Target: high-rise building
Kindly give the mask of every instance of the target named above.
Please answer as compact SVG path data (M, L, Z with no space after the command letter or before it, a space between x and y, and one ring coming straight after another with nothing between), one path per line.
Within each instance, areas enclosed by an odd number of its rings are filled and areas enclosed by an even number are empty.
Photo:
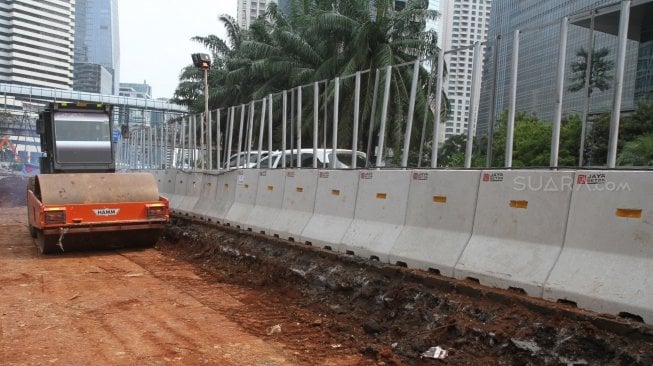
M238 0L237 7L237 20L240 27L244 28L248 28L250 24L260 16L264 14L266 10L269 3L277 3L277 0ZM289 7L289 2L285 3L280 5L283 7Z
M119 69L120 57L119 48L118 5L117 0L75 0L75 40L74 55L75 69L79 68L89 71L89 64L100 65L112 75L109 94L119 94ZM79 74L80 78L74 78L74 89L89 92L99 92L108 88L102 84L101 72L96 74L97 80L90 80L88 72L78 72L76 69L75 74Z
M493 0L488 35L488 50L485 55L480 107L476 132L480 135L487 132L490 121L495 121L496 116L508 109L513 35L515 30L520 29L517 78L516 110L530 113L545 121L552 121L556 102L555 87L560 39L560 25L563 17L569 16L570 22L567 40L563 106L563 114L582 114L584 93L580 91L569 92L569 83L573 78L571 64L579 60L579 52L586 50L590 39L594 50L608 49L605 61L614 65L618 40L617 36L621 1L611 0ZM634 108L637 95L646 95L648 79L648 93L653 93L653 70L651 66L651 25L653 21L653 0L637 0L632 2L629 27L621 108L625 110ZM590 115L610 110L613 97L614 70L607 70L609 88L605 90L592 89ZM494 70L493 48L497 36L501 36L497 51L496 74ZM590 32L590 10L601 8L594 20L594 31ZM492 110L491 99L495 94L494 115L490 116Z
M0 82L60 89L71 89L73 76L73 42L74 38L75 0L2 0L0 4Z
M492 0L450 0L440 2L441 21L440 40L440 47L445 50L454 50L472 45L486 40ZM444 137L466 133L469 116L472 91L473 49L467 49L446 53L445 60L448 70L445 91L450 103L450 108L443 131ZM480 79L475 85L477 96L480 91Z
M74 65L73 90L103 94L113 94L113 75L102 65L90 63L75 63Z

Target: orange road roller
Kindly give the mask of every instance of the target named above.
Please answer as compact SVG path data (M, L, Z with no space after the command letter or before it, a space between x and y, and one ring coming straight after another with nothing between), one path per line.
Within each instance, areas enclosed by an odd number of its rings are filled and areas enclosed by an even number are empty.
M150 173L116 172L114 144L112 140L113 109L111 105L79 103L51 103L39 116L36 129L41 138L40 174L30 178L27 193L28 224L31 235L35 238L40 252L46 254L74 250L103 249L139 246L151 246L158 240L170 217L168 199L159 195L155 177Z

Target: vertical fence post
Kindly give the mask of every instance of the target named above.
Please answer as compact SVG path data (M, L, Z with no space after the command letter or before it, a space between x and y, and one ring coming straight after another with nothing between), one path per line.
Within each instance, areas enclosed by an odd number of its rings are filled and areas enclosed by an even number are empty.
M507 126L507 130L505 160L505 166L509 168L512 167L513 144L514 134L515 115L516 105L516 99L519 53L519 42L520 30L518 29L513 32L513 52L512 56L511 79L509 93L509 108Z
M356 170L357 166L358 139L358 134L360 114L360 100L361 78L361 72L357 71L355 77L354 105L354 114L352 134L352 147L351 168Z
M432 82L433 78L429 75L428 77L427 90L423 111L422 122L422 126L420 138L420 143L419 147L417 167L420 168L422 167L422 160L424 149L426 129L428 118L428 112L430 105L429 99L432 91ZM435 65L435 56L430 60L430 64L431 68Z
M473 58L472 79L471 86L470 105L468 115L467 137L465 159L465 168L470 168L471 166L473 150L473 144L477 119L477 102L479 91L479 85L480 80L479 78L481 66L481 42L477 42L474 47L473 52Z
M378 138L376 164L377 167L381 166L383 159L384 152L383 154L385 132L387 119L387 115L390 93L391 82L392 72L392 66L386 66L386 76L384 90L384 95L382 109L380 128Z
M205 113L207 114L206 119L208 127L207 128L207 142L208 164L208 168L210 171L213 167L213 150L212 137L213 139L212 126L213 123L212 118L212 113L209 111L207 106L207 110Z
M499 43L500 45L501 35L496 35L493 53L492 87L490 103L490 109L488 115L488 134L486 164L487 169L492 166L493 156L493 145L495 121L496 105L498 61Z
M221 155L222 145L221 121L221 111L219 108L216 112L216 126L217 130L216 135L216 169L219 170L220 168Z
M138 169L144 169L145 165L145 137L144 128L141 128L140 133L139 143L140 145L140 161L139 159L140 164L138 165Z
M160 155L158 152L159 150L157 146L158 144L158 135L157 130L159 129L155 126L153 129L152 140L152 164L153 166L151 168L157 167L160 160Z
M155 156L154 152L156 144L156 128L152 126L151 125L148 129L149 133L148 134L148 169L152 169L152 167L155 163Z
M239 126L238 137L237 147L236 162L236 168L240 167L240 154L242 150L242 143L243 133L245 114L246 104L242 104L241 107L241 113Z
M293 150L295 147L295 103L296 97L295 88L291 89L290 108L290 141L289 139L290 144L291 156L289 160L290 164L290 168L294 166L293 159Z
M407 120L405 133L404 136L404 142L402 156L401 167L406 169L408 162L409 152L410 146L410 142L412 131L412 127L414 116L414 110L416 101L416 97L417 85L419 81L419 73L420 61L418 58L414 63L411 87Z
M186 137L187 150L186 154L186 158L188 161L188 167L190 168L192 166L193 142L191 130L192 128L192 122L195 116L191 115L188 118L187 124L186 126L187 130L185 131Z
M442 48L438 55L436 90L435 91L435 104L434 119L431 164L431 168L437 168L438 159L441 118L442 110L441 106L442 102L442 92L444 72L444 58L445 52Z
M615 168L617 151L622 97L625 68L626 51L628 27L630 12L631 0L623 0L621 4L621 9L619 25L618 44L614 82L614 89L610 127L607 164L608 168Z
M282 168L285 168L286 166L285 160L286 156L287 120L287 109L288 105L287 94L287 90L284 90L282 96L282 136L281 141L282 139L282 145L281 162ZM269 161L270 168L272 168L272 161L270 156Z
M561 22L560 33L560 41L558 57L558 63L556 83L556 106L553 124L551 144L550 167L558 167L560 135L563 101L566 52L568 27L568 17L563 17Z
M164 123L160 126L160 130L159 137L160 135L159 144L159 164L158 168L165 168L166 164L166 159L165 148L166 150L164 135L165 137L165 122L162 122Z
M189 131L189 132L193 142L192 147L192 165L191 165L193 169L197 167L196 165L197 161L197 114L196 114L192 116L191 131Z
M268 157L268 162L270 162L272 158L272 148L273 140L272 142L273 132L272 133L273 125L273 98L272 94L269 94L268 97L269 101L268 102Z
M259 168L260 166L261 154L263 147L263 141L265 126L265 120L267 109L267 97L262 97L261 114L259 132L259 136L258 147L256 167Z
M595 24L595 18L596 10L592 10L590 13L590 25L587 43L587 53L583 99L583 113L581 125L581 134L579 150L579 161L578 166L581 167L584 165L584 159L585 141L587 125L588 121L590 96L590 87L589 83L591 76L591 72L593 60L592 60L594 44L594 36L593 36Z
M372 151L373 133L375 125L376 113L378 94L378 88L380 80L380 69L376 69L375 76L375 80L374 84L373 93L372 107L369 126L368 139L366 152L367 156L367 161L366 163L369 167L369 162L371 161Z
M187 117L186 117L182 119L182 122L179 127L179 145L181 149L179 154L178 160L178 164L177 168L182 167L183 167L183 162L185 151L185 137L186 133L185 128L185 122Z
M313 145L313 168L317 168L317 150L318 146L319 124L319 83L314 81L313 94Z
M228 139L226 143L225 158L224 156L225 164L225 169L229 170L230 165L233 135L234 123L235 115L237 111L237 106L230 107L231 112L229 118L229 122Z
M296 153L297 158L297 162L296 167L301 168L301 159L302 137L302 86L297 87L297 155Z
M333 113L332 136L332 154L333 158L330 162L330 168L335 170L336 164L336 151L338 142L337 139L338 130L339 106L340 82L340 78L337 76L334 80L334 98Z
M245 168L249 168L252 145L253 133L254 123L255 105L255 101L252 100L250 103L248 122L246 133L246 143Z
M135 137L132 130L131 132L130 130L130 137L128 141L126 143L125 150L125 154L124 159L125 157L125 163L127 168L131 168L131 158L132 150L131 146L133 138Z

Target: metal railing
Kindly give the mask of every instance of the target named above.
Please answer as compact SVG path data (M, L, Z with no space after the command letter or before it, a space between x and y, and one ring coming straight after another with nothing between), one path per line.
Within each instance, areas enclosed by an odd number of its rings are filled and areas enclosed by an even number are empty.
M261 160L277 151L282 155L280 167L286 167L286 152L295 151L290 167L319 168L318 150L351 149L352 158L349 168L502 167L513 169L518 119L525 114L550 124L549 160L539 166L558 167L561 142L579 144L581 148L573 152L576 162L572 166L587 166L585 144L592 130L589 116L610 115L609 147L603 167L615 168L618 149L619 125L624 109L633 110L636 103L635 75L648 65L636 61L638 42L627 37L631 0L626 0L610 5L619 12L619 27L615 35L585 26L583 19L593 19L592 24L604 21L596 15L616 16L603 8L575 14L496 36L492 40L439 51L434 59L424 59L374 70L366 70L281 91L247 103L209 111L209 131L215 131L203 139L200 135L204 114L189 115L167 125L140 129L133 132L133 138L121 142L120 166L147 169L173 168L210 170L261 167ZM604 90L594 89L585 73L585 85L577 91L570 91L576 65L588 38L597 46L607 48L609 58L601 61L615 65L608 78L612 84ZM464 133L463 160L445 165L439 160L445 138ZM582 118L581 136L562 136L561 131L567 119ZM356 152L368 153L365 167L356 164ZM591 60L592 52L588 52L584 70L593 70L598 60ZM506 151L493 152L493 147L500 140ZM308 154L312 151L312 161L302 163L302 154ZM492 160L495 155L503 155L502 164ZM474 139L486 139L483 145ZM546 57L541 56L544 47Z

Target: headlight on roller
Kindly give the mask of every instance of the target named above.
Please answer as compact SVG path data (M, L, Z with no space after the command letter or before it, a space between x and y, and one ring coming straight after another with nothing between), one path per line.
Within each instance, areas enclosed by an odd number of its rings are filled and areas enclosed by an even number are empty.
M46 210L44 213L45 223L48 224L61 223L65 223L66 221L66 214L65 210L59 209L52 209L50 210Z
M165 219L167 214L167 210L166 206L162 205L148 205L147 208L147 215L149 219Z

